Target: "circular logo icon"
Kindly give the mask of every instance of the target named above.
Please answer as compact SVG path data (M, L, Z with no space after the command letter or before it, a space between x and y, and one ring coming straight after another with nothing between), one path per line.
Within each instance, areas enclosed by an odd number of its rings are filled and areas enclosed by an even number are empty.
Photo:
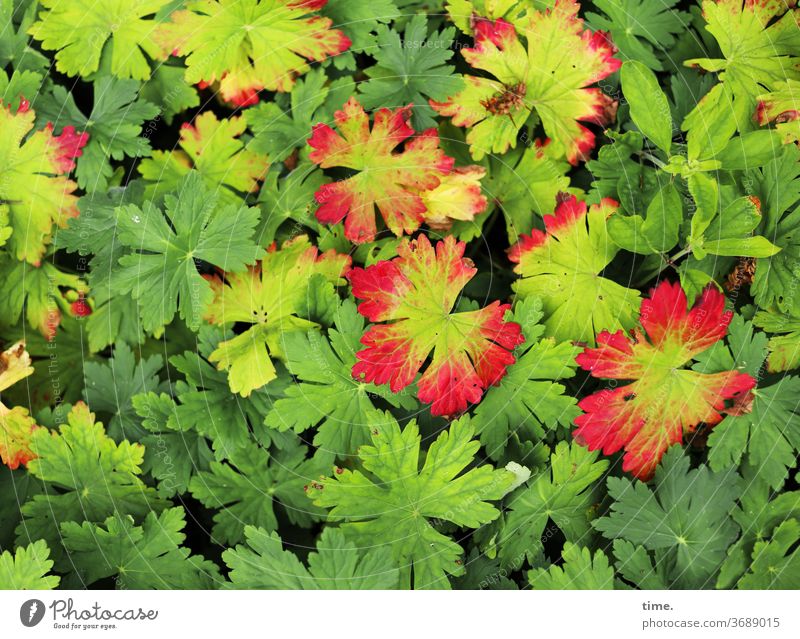
M40 623L44 616L45 612L45 605L41 600L35 599L31 599L24 602L20 609L20 619L22 624L27 627L33 627Z

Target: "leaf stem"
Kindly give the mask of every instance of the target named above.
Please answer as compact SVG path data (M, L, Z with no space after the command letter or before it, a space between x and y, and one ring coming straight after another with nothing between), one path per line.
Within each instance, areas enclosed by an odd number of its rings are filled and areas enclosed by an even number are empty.
M660 169L666 169L667 164L661 160L657 157L646 151L643 151L639 154L642 158L647 160L654 164L654 165Z

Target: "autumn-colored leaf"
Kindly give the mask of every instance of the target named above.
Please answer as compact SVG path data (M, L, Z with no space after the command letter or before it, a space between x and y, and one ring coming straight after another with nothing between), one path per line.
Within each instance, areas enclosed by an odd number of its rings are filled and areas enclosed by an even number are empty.
M328 0L195 0L187 3L186 8L171 14L172 21L161 29L158 40L176 55L187 56L186 81L206 85L218 82L222 98L238 106L247 106L258 102L258 90L291 91L295 78L309 70L309 61L321 61L347 50L352 43L341 31L331 28L332 21L317 14Z
M432 229L443 231L449 229L455 220L470 221L486 210L488 202L481 190L481 179L485 177L487 171L482 167L474 165L465 167L458 167L449 174L441 179L439 186L429 191L423 192L422 197L426 207L425 222Z
M13 471L21 465L25 465L36 456L31 449L31 435L38 427L26 409L22 407L8 408L0 401L0 461ZM0 393L4 390L33 373L30 355L26 350L24 342L18 342L0 354Z
M50 241L54 225L64 228L68 219L78 215L77 199L72 193L78 186L65 176L75 167L75 160L89 139L86 133L77 133L72 126L65 126L60 136L54 136L50 125L33 133L35 114L25 99L15 112L0 100L0 144L3 150L0 162L0 245L7 243L10 250L17 258L37 265Z
M218 193L223 203L239 202L238 193L246 194L258 189L258 181L264 177L269 167L269 161L266 156L247 150L240 137L245 131L246 123L243 117L235 116L221 120L211 111L207 111L196 117L193 123L184 123L181 128L179 145L180 149L169 151L154 151L152 157L143 159L137 168L148 183L148 191L153 194L162 194L177 188L185 176L193 169L198 172L207 186Z
M323 168L344 167L360 172L352 177L323 185L314 195L320 205L316 215L319 222L335 224L344 219L347 238L360 243L373 240L376 234L375 207L379 210L388 227L398 236L416 230L423 221L426 210L419 191L435 189L452 169L454 161L440 149L438 136L432 129L416 137L408 122L411 112L409 107L394 110L381 109L376 112L373 125L370 131L369 117L357 100L352 97L334 117L339 133L326 124L316 124L308 144L314 149L309 158ZM396 154L395 149L405 141L405 150Z
M338 132L326 124L315 125L309 144L313 149L309 158L323 168L342 167L358 172L346 179L325 184L316 192L316 199L320 206L315 215L320 222L334 224L344 219L346 237L357 244L373 240L377 232L375 213L377 208L389 229L397 236L414 233L427 219L440 226L454 219L471 219L486 208L486 201L480 193L479 179L484 175L482 167L467 167L454 171L454 159L447 156L439 146L439 138L434 128L417 134L408 123L412 106L392 110L383 108L376 112L371 130L368 115L355 99L351 98L334 117ZM403 151L397 152L397 147L404 143Z
M621 330L613 334L605 331L598 335L596 348L586 348L576 359L579 365L599 379L633 380L630 384L609 386L581 400L578 405L586 413L576 418L575 438L593 450L602 449L604 454L610 455L624 448L623 469L644 480L649 479L669 446L681 443L684 433L693 432L701 422L711 426L721 421L729 400L739 400L754 387L756 382L750 375L733 370L710 374L684 368L694 357L725 337L733 313L724 310L725 298L715 287L706 288L694 306L687 309L687 298L680 285L664 281L652 291L650 298L642 301L640 314L641 330L635 329L630 338Z
M31 435L38 427L34 420L23 407L15 407L10 410L0 404L0 461L13 471L21 465L25 465L37 456L31 449Z
M491 75L465 75L466 88L443 102L430 102L440 114L451 117L454 125L470 128L467 138L473 158L478 159L489 153L503 153L516 145L518 132L533 112L537 114L548 137L561 146L568 160L574 164L586 159L595 143L595 134L580 123L608 124L616 113L616 102L599 89L589 87L619 69L621 61L613 57L615 50L605 33L585 30L578 14L580 6L576 0L558 0L551 9L528 12L524 18L512 24L501 18L495 20L479 19L475 22L475 46L461 50L465 60L475 69Z
M519 324L505 321L504 316L510 305L496 302L475 311L452 312L461 291L477 271L470 260L464 257L465 244L450 236L433 247L426 236L422 235L413 240L405 240L398 248L399 257L389 261L381 261L365 269L355 268L348 275L354 296L360 299L359 312L372 322L387 322L371 326L361 341L366 348L357 353L358 360L352 374L358 379L379 384L389 384L392 392L398 392L412 383L430 354L433 358L418 381L418 398L431 405L433 415L457 415L481 399L484 390L502 380L508 366L515 361L511 350L524 341Z
M761 126L772 122L781 135L785 143L800 141L800 80L789 79L782 83L777 84L774 91L758 96L758 101L754 118Z
M553 215L544 216L545 232L535 229L529 234L521 234L519 240L509 251L509 259L516 264L514 271L521 277L512 285L518 296L541 298L545 315L546 335L555 337L560 341L581 341L593 344L596 334L603 329L631 328L635 319L639 293L603 276L604 270L620 249L611 241L606 228L606 218L617 210L617 202L607 198L589 208L574 196L568 196L559 203Z

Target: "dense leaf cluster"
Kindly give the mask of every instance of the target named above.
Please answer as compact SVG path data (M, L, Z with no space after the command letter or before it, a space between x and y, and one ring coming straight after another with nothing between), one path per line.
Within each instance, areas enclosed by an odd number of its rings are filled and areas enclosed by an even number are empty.
M778 0L102 0L0 0L0 560L0 588L349 589L439 588L568 589L800 588L800 284L800 9Z

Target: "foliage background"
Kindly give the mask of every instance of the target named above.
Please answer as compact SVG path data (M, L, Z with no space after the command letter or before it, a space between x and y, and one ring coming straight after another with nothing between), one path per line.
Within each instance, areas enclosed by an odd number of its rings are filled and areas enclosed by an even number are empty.
M472 154L465 130L430 105L462 90L462 75L479 75L462 54L474 46L475 16L508 17L547 11L547 0L494 1L342 0L306 3L347 37L352 46L311 66L288 91L261 90L238 106L224 99L219 82L199 82L185 56L141 45L184 2L1 1L0 90L7 116L0 134L7 158L36 133L16 135L15 116L29 108L42 135L89 135L73 168L36 169L32 175L71 175L74 188L58 182L46 231L32 228L44 182L15 178L14 164L0 160L0 321L3 349L23 340L34 369L14 378L11 359L2 391L3 445L28 449L27 463L0 465L0 587L7 588L734 588L800 587L797 378L800 319L796 262L800 240L794 232L800 188L796 127L800 50L796 10L779 1L703 3L663 0L599 0L579 3L586 29L608 31L624 67L593 83L617 109L604 125L588 124L597 141L582 159L534 142L549 134L536 108L518 122L501 113L488 129L492 135L513 122L507 149ZM341 226L316 220L318 187L351 176L354 168L318 168L309 156L313 125L328 123L352 96L369 112L413 104L413 129L438 128L441 147L460 167L480 165L486 210L464 219L422 225L433 242L454 234L478 272L457 294L459 313L506 301L525 338L506 376L456 421L432 413L413 385L394 393L386 385L361 383L350 376L367 326L341 268L295 274L270 247L305 236L320 252L336 250L364 268L396 257L400 240L384 227L371 243L351 243ZM643 481L622 470L622 455L591 452L573 437L579 401L617 382L592 378L574 359L601 329L633 328L642 298L661 280L680 282L691 303L707 285L723 290L734 315L725 341L679 363L705 373L739 370L758 382L747 406L727 411L718 425L690 424L681 445L670 447L652 479ZM598 309L591 292L563 276L561 297L545 286L526 291L505 250L543 224L567 193L594 206L610 196L620 207L604 224L609 250L592 271L634 295L613 307L613 325L581 327ZM220 343L246 333L255 322L225 320L225 298L206 292L206 276L241 269L263 258L268 303L291 304L299 325L276 329L268 361L220 371ZM581 52L558 50L557 37L532 62L562 68ZM561 329L550 321L557 305L589 299ZM81 21L105 23L118 16L111 39L94 40ZM198 250L187 260L162 241L172 233ZM47 10L63 13L63 30L33 26ZM719 7L737 17L712 33L706 27ZM744 197L758 210L748 223L733 206ZM28 213L14 213L18 192L33 194ZM113 37L134 60L129 69L116 60ZM252 302L250 289L229 296L228 304ZM128 36L139 9L146 31ZM76 196L79 216L60 220ZM196 63L225 64L214 51Z

